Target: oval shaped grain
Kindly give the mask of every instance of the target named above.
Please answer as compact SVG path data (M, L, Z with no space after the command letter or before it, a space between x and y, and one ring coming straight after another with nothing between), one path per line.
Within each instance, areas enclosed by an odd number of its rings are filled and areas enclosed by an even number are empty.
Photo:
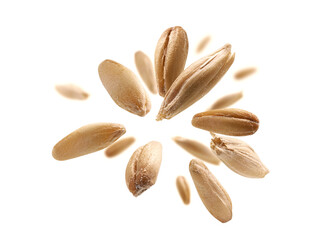
M214 103L208 110L220 109L228 107L232 105L242 98L243 94L241 90L240 92L238 92L226 95L220 98L216 101Z
M234 74L234 78L237 80L240 80L249 76L256 72L257 69L254 67L249 67L247 68L246 68L239 70Z
M212 110L196 114L192 120L192 125L195 127L215 133L217 133L234 136L245 136L254 134L258 130L259 126L259 121L257 117L253 114L249 112L244 110L231 108L223 109Z
M158 114L156 120L170 119L189 107L208 93L218 82L224 75L233 63L236 54L231 54L231 44L226 44L225 46L213 53L193 63L181 73L166 94L163 101Z
M86 125L74 131L65 137L54 146L52 153L53 157L57 160L66 160L74 158L98 151L105 148L111 144L124 134L126 130L123 125L114 123L95 123L93 124Z
M252 178L262 178L270 172L261 161L257 154L255 152L248 144L241 140L227 137L219 136L214 135L210 145L216 156L228 167L233 171L242 176Z
M185 177L183 176L178 176L176 179L176 184L178 192L184 204L188 205L190 202L190 188L188 183Z
M127 186L130 192L136 197L148 189L155 184L157 178L161 163L162 159L162 146L159 142L153 141L145 145L140 147L134 152L129 161L126 170L125 177Z
M191 160L189 167L190 173L194 182L195 186L202 201L205 206L210 213L218 220L224 223L232 219L232 203L230 198L228 194L216 178L203 163L202 161L198 160Z
M194 140L177 136L172 139L178 144L178 145L194 156L200 159L212 164L219 165L221 161L218 159L210 149L210 148L199 142Z
M86 100L89 96L90 95L78 86L73 84L59 84L61 85L56 85L55 88L59 94L60 93L63 96L70 99L81 100Z
M157 44L155 51L155 69L158 91L160 96L164 97L166 93L169 89L179 74L183 71L185 66L188 53L188 40L187 35L184 29L179 26L166 29L162 34Z
M118 155L124 151L128 148L135 142L135 138L133 137L128 137L121 139L115 142L108 147L105 151L105 155L108 157L114 157Z
M137 51L135 54L135 61L136 67L138 71L140 76L145 83L149 90L154 94L158 93L157 92L157 88L154 70L153 64L149 57L143 52L141 51Z
M127 111L140 116L145 116L149 112L151 107L151 103L148 95L144 88L135 74L130 70L124 66L114 61L110 60L105 60L99 65L98 69L100 78L105 88L108 92L111 97L117 105Z
M208 35L201 39L196 48L196 53L199 53L203 51L206 47L210 41L211 40L211 36Z

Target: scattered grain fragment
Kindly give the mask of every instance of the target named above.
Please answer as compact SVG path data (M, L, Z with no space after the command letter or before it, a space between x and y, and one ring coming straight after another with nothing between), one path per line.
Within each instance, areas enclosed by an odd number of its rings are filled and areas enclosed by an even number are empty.
M105 155L108 157L113 157L118 155L124 151L128 148L135 142L135 138L133 137L128 137L121 139L115 142L108 147L105 151Z
M178 176L176 180L176 184L178 192L184 204L188 205L190 202L190 190L189 185L185 177L183 176Z
M243 94L241 90L240 92L238 92L226 95L218 99L208 110L210 110L226 108L232 105L242 98Z
M256 72L257 69L254 67L247 67L249 68L245 68L238 71L234 74L234 78L237 80L240 80L245 78L251 75Z
M154 70L153 64L149 57L143 52L141 51L137 51L135 54L135 61L136 67L138 71L140 76L145 83L149 90L154 94L158 93L157 92L157 88Z
M202 52L206 47L210 41L211 40L211 36L209 35L207 36L206 36L202 39L200 41L198 45L197 44L196 52L197 54Z
M194 156L200 159L212 164L219 165L221 161L218 159L210 149L210 148L199 142L194 140L176 136L177 137L173 137L173 140L181 147Z
M83 89L76 85L72 84L58 84L60 85L56 85L55 88L59 94L60 93L63 96L70 99L81 100L86 100L89 96L89 94L83 90Z

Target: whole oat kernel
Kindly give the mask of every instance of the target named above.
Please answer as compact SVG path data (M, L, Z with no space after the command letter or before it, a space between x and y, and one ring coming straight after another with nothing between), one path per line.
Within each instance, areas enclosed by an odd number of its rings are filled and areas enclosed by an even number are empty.
M74 158L98 151L107 147L114 142L123 135L126 131L123 125L114 123L95 123L93 124L86 125L74 131L68 135L56 144L53 148L52 155L57 160L66 160Z
M220 109L212 110L200 113L194 115L192 121L192 125L195 127L215 133L217 133L234 136L245 136L254 134L258 130L259 126L259 121L257 117L253 114L247 111L239 109L229 108L224 109Z
M209 170L202 161L198 160L191 160L189 167L190 172L196 188L199 195L203 203L209 212L218 220L224 223L232 219L232 203L230 198L228 194L216 178Z

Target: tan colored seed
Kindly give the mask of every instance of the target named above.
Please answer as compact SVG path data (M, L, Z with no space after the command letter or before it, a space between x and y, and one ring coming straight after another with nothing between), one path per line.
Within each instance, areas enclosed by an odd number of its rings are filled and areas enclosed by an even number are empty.
M184 204L188 205L190 202L190 190L189 185L185 177L183 176L178 176L176 180L176 184L178 192Z
M209 148L203 144L199 142L194 140L176 136L177 137L173 137L173 140L181 147L194 156L200 159L212 164L219 165L221 161L219 160Z
M52 153L53 157L57 160L66 160L74 158L98 151L105 148L114 142L123 135L126 131L123 125L119 124L111 123L96 123L92 124L86 125L74 131L68 135L56 144L53 149Z
M237 92L235 93L229 94L218 99L209 109L210 110L226 108L230 106L235 103L242 98L243 95L242 90L241 92Z
M243 176L251 178L262 178L270 172L261 161L257 154L255 152L248 144L241 140L227 137L223 137L214 135L210 145L212 149L219 159L223 161L225 165L235 172Z
M189 168L191 175L198 193L203 203L209 212L218 220L224 223L232 219L232 203L230 198L228 194L216 178L203 163L202 161L196 160L192 160L190 163Z
M199 53L203 51L206 47L210 41L211 40L211 36L207 35L209 36L206 36L202 39L201 40L197 46L196 51L196 53Z
M145 116L149 112L151 107L151 103L148 95L143 86L140 82L136 75L130 70L124 66L114 61L110 60L105 60L100 64L98 69L100 78L104 86L115 103L120 107L131 113L135 114L139 116Z
M166 93L169 89L177 77L184 69L188 53L188 40L187 35L184 29L179 26L169 28L163 32L157 44L155 51L155 70L157 83L158 87L158 91L160 96L164 97Z
M234 74L234 78L238 80L240 80L249 76L250 75L251 75L256 72L257 69L254 67L247 67L249 68L245 68L238 71Z
M135 142L135 138L133 137L128 137L121 139L110 145L105 151L105 155L108 157L113 157L118 155L128 148Z
M153 141L145 145L140 147L134 152L129 161L127 166L125 175L126 181L127 186L130 192L136 197L148 189L155 184L157 178L161 163L162 159L162 146L159 142Z
M197 61L184 70L178 77L166 94L158 114L157 120L170 119L190 106L207 94L219 81L231 66L234 60L235 54L231 54L231 44L226 44L225 46L213 53Z
M63 96L70 99L81 100L86 100L89 96L89 94L79 87L73 84L59 84L61 85L56 85L55 88L58 92L59 93Z
M157 92L157 89L155 75L152 61L150 59L146 54L141 51L137 51L135 54L135 61L136 67L142 79L145 83L149 90L154 94L158 93Z
M253 114L247 111L239 109L229 108L224 109L220 109L212 110L196 114L192 120L192 125L195 127L206 130L211 132L234 136L245 136L254 134L258 130L259 126L259 121L257 117Z

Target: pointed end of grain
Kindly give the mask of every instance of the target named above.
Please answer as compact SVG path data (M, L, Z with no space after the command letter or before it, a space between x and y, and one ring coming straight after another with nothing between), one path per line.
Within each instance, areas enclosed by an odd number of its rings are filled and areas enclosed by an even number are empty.
M156 121L160 121L164 119L164 117L162 113L160 111L156 117Z
M231 214L228 218L224 219L217 219L221 222L224 223L229 222L232 218L232 211Z
M224 45L223 48L225 50L231 52L231 48L232 48L231 44L228 43Z
M264 171L261 176L261 178L263 178L270 172L268 168L264 166Z
M177 144L178 144L180 147L182 143L186 141L184 140L189 140L187 139L186 139L180 136L174 136L176 137L172 137L172 140Z
M159 88L159 91L158 92L160 96L164 98L165 96L165 90Z
M231 64L232 64L235 58L236 54L235 51L233 54L232 52L231 58L230 58L232 62Z
M150 112L151 108L151 103L149 98L145 98L147 99L145 103L141 108L134 112L131 112L141 117L144 117L145 116Z
M84 92L82 95L82 100L84 100L88 99L90 95L88 93Z

